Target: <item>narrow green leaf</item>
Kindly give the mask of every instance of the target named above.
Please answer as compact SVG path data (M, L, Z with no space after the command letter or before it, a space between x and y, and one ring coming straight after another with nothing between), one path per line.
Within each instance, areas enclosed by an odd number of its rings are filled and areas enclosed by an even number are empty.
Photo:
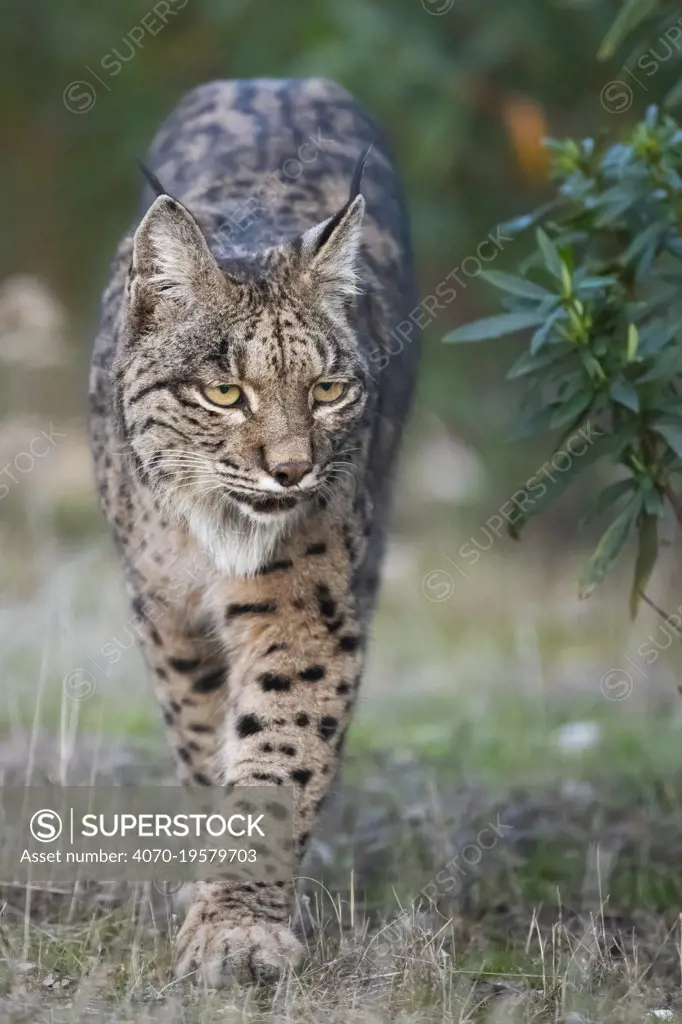
M628 326L626 352L626 359L628 363L632 362L635 360L637 353L639 341L639 337L637 328L635 324L631 323Z
M562 344L549 346L542 352L536 354L532 352L524 352L506 374L507 379L515 379L547 367L565 358L569 351L568 346Z
M460 326L445 336L442 341L450 343L467 343L496 338L516 332L538 324L544 321L544 317L533 310L524 312L508 313L481 319L472 323Z
M652 409L656 412L662 414L662 418L666 419L671 418L678 421L682 420L682 396L671 400L667 398L660 402L656 401L652 404Z
M657 560L658 552L658 515L644 514L641 519L639 530L639 544L630 599L630 614L633 620L636 616L640 599L645 590Z
M528 520L542 512L562 494L582 471L599 459L615 450L619 442L613 435L596 435L586 423L582 435L573 433L565 444L557 449L546 463L529 476L524 485L516 490L510 500L517 506L519 513L514 522L509 522L508 533L517 540L522 529ZM521 494L521 500L517 500Z
M584 527L596 519L626 494L633 492L637 488L634 479L630 477L623 480L617 481L603 489L590 504L579 521L579 526Z
M551 429L559 429L579 417L591 404L595 396L592 391L582 388L574 394L556 410L550 422Z
M663 418L653 422L651 426L669 445L678 457L682 458L682 424L671 419Z
M562 262L557 248L546 233L539 227L536 232L536 238L544 259L545 265L549 272L560 281L562 280Z
M606 376L602 367L599 361L585 346L581 345L578 350L582 362L592 381L598 384L602 384L606 380Z
M562 259L561 266L561 274L562 292L563 296L567 298L573 294L573 283L572 276L566 264Z
M618 279L613 276L593 276L586 277L581 280L576 280L576 292L579 296L583 291L593 291L606 288L617 283Z
M682 81L678 81L666 95L664 101L664 106L669 109L678 106L682 100ZM675 136L679 135L682 136L682 132L678 132L670 142L674 145L679 144L679 139Z
M487 281L496 287L513 295L541 300L551 297L553 293L547 289L529 280L499 271L490 270L480 272L479 277Z
M595 217L594 226L600 228L611 226L620 219L623 213L631 209L635 202L635 197L629 193L625 194L620 191L617 198L613 198L608 202L600 202L601 212Z
M556 239L555 244L558 250L560 260L570 273L571 277L575 269L573 247L568 233L562 232L561 240ZM555 226L557 222L553 222ZM563 270L562 275L563 278Z
M658 517L662 514L664 507L664 502L658 489L653 486L642 491L643 495L644 511L648 514Z
M663 379L667 380L674 375L679 374L681 361L680 348L676 345L672 345L666 348L658 354L650 369L638 379L638 383L647 383Z
M508 442L526 439L540 432L548 429L551 418L554 413L554 406L548 406L527 414L518 422L507 437Z
M644 121L647 127L651 129L655 128L658 122L658 118L659 110L657 104L650 104L646 109ZM660 0L654 5L659 7Z
M588 561L581 575L579 593L580 598L584 599L590 596L594 589L603 579L616 560L635 528L637 517L641 508L641 499L637 495L632 502L624 509L611 524L602 536L595 550Z
M526 214L512 219L500 225L500 230L505 234L508 232L514 234L521 232L533 224L535 219L534 214Z
M603 62L613 56L617 48L628 34L648 17L657 8L657 0L626 0L601 45L598 54L598 59Z
M546 318L545 322L541 325L531 338L530 347L531 354L535 354L542 348L549 337L552 327L557 320L565 316L563 309L560 308Z
M627 265L644 251L648 246L653 245L654 249L660 242L667 230L666 224L656 221L648 226L635 237L623 255L621 256L620 261L623 265Z
M553 199L535 208L530 214L520 216L498 225L499 231L503 234L518 234L549 214L560 203L560 199Z
M639 397L636 388L629 382L621 380L616 380L610 385L609 392L611 398L615 402L626 407L636 413L640 411Z

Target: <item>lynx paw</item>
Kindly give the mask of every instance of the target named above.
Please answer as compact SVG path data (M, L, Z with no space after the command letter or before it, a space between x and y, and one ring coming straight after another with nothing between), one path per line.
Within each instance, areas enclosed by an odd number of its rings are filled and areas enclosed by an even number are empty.
M272 984L289 968L296 968L303 958L303 947L287 926L258 920L247 914L229 919L212 919L205 905L195 903L190 909L176 940L176 978L192 976L212 988L222 987L234 981L249 984Z

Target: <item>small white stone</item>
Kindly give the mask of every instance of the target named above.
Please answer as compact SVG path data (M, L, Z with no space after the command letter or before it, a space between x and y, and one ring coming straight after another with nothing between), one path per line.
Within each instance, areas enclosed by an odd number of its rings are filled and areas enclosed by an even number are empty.
M556 732L556 744L563 753L580 753L597 745L601 739L602 733L601 727L595 722L584 721L569 723Z

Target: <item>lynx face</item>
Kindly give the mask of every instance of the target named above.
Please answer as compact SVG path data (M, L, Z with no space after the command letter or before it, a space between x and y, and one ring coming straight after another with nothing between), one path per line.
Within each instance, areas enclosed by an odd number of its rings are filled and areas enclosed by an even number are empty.
M181 204L165 195L156 200L136 231L128 290L124 346L117 365L121 427L138 466L169 513L184 520L202 543L212 549L221 568L247 573L255 571L313 498L330 494L353 470L353 433L365 409L367 373L353 330L353 298L357 288L355 269L364 204L360 195L336 215L288 245L269 250L258 264L230 264L229 273L219 267L193 217Z

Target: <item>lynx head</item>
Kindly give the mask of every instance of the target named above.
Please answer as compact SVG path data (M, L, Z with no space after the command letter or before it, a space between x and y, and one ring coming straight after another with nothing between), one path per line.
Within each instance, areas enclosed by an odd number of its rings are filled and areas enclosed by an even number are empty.
M117 365L119 417L135 465L170 515L185 522L203 546L211 550L222 570L251 573L269 559L278 539L317 500L331 497L352 472L354 433L365 407L367 373L353 326L359 250L364 201L359 193L335 215L290 241L251 259L219 264L194 217L181 203L167 195L157 196L134 234L123 338Z

